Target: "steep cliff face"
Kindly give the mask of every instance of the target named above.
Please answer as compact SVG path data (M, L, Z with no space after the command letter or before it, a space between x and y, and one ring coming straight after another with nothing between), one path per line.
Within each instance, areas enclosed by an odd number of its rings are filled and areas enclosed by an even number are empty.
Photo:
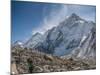
M73 50L71 54L73 54L70 56L74 56L80 58L86 58L86 59L90 58L88 59L92 58L96 58L96 34L95 30L96 32L95 27L93 27L89 33L88 36L84 36L81 40L80 45L79 43L79 47L74 50Z

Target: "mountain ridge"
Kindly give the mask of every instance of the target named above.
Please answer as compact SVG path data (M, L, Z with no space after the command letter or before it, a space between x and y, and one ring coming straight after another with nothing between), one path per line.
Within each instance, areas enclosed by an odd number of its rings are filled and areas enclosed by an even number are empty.
M77 14L73 13L71 14L73 15L71 15L63 21L60 23L59 24L57 27L54 27L50 29L43 34L37 33L33 35L32 36L24 45L26 47L38 50L42 52L49 53L47 54L52 54L58 56L64 56L75 53L74 50L76 51L78 51L74 49L78 49L80 47L80 49L82 48L83 50L82 46L81 48L80 45L86 38L89 39L88 37L92 38L91 37L96 35L97 34L92 35L92 33L96 32L94 31L93 32L91 31L94 27L94 30L96 29L95 27L95 23L90 21L87 21L78 16ZM84 43L87 43L92 42L88 40ZM95 37L91 39L92 40L95 38ZM81 51L82 51L82 50L78 50ZM94 42L95 44L95 41Z

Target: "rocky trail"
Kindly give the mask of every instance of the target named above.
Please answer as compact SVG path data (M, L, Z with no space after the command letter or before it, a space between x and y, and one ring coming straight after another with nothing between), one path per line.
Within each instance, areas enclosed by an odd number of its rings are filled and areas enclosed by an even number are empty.
M18 74L17 68L15 63L12 63L11 66L12 75Z

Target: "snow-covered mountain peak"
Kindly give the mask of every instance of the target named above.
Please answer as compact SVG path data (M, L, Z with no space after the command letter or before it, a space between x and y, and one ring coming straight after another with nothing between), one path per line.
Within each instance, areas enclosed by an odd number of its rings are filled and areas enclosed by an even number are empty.
M66 55L70 53L72 53L70 52L77 48L81 46L79 45L81 45L86 42L86 43L91 41L84 41L89 38L89 34L91 36L90 34L92 33L91 30L93 27L95 30L95 23L90 22L85 20L86 19L83 19L74 13L72 15L67 18L56 27L51 29L52 30L47 31L46 34L42 35L45 36L44 41L43 39L42 43L38 44L37 49L48 53L53 53L54 55L61 56Z
M74 13L71 14L71 15L59 24L60 28L63 27L61 28L65 27L63 28L68 27L65 29L69 28L72 28L73 26L82 25L87 22L87 21L81 18L81 17Z
M20 41L17 41L13 44L16 45L22 45L24 44Z
M77 14L73 13L72 13L71 16L70 16L67 18L75 21L80 20L82 20L82 18L80 18Z
M34 34L32 35L34 36L38 36L42 35L42 34L38 32Z
M42 38L42 34L41 34L38 32L33 35L32 36L24 45L24 46L28 48L33 48L36 44L37 46L38 42L43 41L41 40Z
M22 42L18 40L19 41L15 41L12 46L13 47L23 47L23 42Z

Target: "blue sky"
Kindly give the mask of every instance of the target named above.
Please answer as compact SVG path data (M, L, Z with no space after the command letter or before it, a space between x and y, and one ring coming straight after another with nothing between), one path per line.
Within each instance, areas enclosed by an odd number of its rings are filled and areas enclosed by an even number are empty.
M62 21L66 18L73 13L75 13L81 17L85 19L90 21L94 21L95 23L95 18L96 8L95 6L91 6L87 5L86 6L82 5L78 5L64 4L57 4L51 3L53 4L47 3L33 2L17 1L12 1L11 6L11 11L12 27L11 25L12 29L12 34L11 39L12 37L11 41L14 42L18 40L25 41L31 37L31 36L37 32L39 32L43 34L46 30L50 29L54 26L56 26Z

